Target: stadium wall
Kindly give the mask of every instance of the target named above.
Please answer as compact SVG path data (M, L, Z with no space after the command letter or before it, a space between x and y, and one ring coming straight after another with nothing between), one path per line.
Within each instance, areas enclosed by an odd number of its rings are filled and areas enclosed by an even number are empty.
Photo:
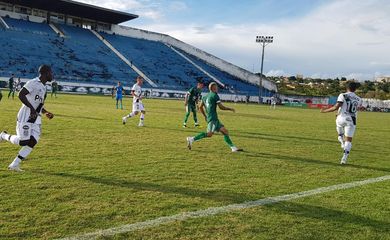
M259 85L260 77L248 71L212 55L195 47L185 43L179 40L168 35L158 33L119 25L112 25L112 31L108 33L113 33L134 38L139 38L148 40L153 41L160 41L167 44L180 49L207 62L208 63L238 78L246 80L251 83ZM268 80L264 79L263 82L263 87L269 90L277 92L277 88L275 84Z

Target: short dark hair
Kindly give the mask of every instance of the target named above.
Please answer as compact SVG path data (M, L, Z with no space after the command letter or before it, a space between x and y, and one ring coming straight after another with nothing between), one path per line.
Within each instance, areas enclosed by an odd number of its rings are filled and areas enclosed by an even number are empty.
M38 68L40 69L38 70L41 75L44 74L45 74L51 71L51 67L48 65L42 65Z
M358 89L360 85L358 82L353 81L349 81L348 83L347 81L346 88L352 92L355 92L357 88Z

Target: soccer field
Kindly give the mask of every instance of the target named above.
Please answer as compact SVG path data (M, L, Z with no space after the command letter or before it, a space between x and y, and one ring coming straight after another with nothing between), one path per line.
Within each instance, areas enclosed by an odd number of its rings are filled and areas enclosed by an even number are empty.
M6 167L15 157L19 148L8 143L0 143L0 239L52 239L76 236L130 224L143 222L163 217L288 194L390 175L390 114L359 112L357 129L347 167L338 165L343 152L337 140L334 114L321 114L316 110L279 107L275 111L266 106L227 103L238 112L220 112L220 118L230 132L233 142L246 151L232 154L220 135L194 143L192 152L187 149L185 138L204 130L205 124L201 117L201 129L195 129L190 118L187 130L181 127L184 114L183 102L172 100L143 100L147 111L144 128L137 127L138 119L129 119L126 126L122 125L121 118L130 111L131 99L124 100L125 110L116 110L112 97L61 95L56 100L48 97L45 107L56 115L53 120L44 119L42 139L22 167L26 171L22 173L9 172ZM166 222L147 227L119 232L112 231L112 235L99 237L97 239L390 239L390 180L337 190L265 205L180 221ZM15 118L21 102L4 98L0 103L0 128L15 134Z

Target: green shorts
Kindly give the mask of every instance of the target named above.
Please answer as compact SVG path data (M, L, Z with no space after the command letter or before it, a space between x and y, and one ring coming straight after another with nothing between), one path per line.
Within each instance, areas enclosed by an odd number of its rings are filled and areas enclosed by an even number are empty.
M214 121L212 121L208 122L207 128L207 132L219 132L222 127L224 127L224 125L218 120Z
M186 108L187 112L189 112L196 113L197 109L196 110L196 105L194 104L188 104Z

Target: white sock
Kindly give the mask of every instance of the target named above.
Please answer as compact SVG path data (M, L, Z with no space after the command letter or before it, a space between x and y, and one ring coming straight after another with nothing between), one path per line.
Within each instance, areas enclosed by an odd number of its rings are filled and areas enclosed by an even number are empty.
M15 135L5 134L4 135L3 139L13 144L18 145L19 145L20 139L19 137Z
M140 121L144 122L143 121L145 116L142 112L140 116Z
M25 147L22 147L18 154L18 155L10 165L10 167L14 167L18 166L21 162L23 160L32 152L32 148L27 146L23 146Z
M352 143L347 141L346 141L344 145L344 154L348 155L350 152L352 147Z

